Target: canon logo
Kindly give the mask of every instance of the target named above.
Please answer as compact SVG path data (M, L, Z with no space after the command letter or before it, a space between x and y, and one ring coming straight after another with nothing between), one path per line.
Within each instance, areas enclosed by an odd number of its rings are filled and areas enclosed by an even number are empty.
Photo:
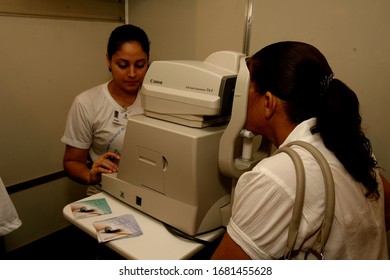
M162 84L164 83L160 80L158 80L150 79L150 83L157 84L163 85Z

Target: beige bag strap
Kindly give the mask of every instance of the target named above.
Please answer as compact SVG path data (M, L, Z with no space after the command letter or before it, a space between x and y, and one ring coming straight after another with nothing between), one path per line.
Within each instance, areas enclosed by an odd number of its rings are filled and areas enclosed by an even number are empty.
M323 251L329 236L333 221L335 204L335 194L333 177L329 165L323 155L312 145L306 142L300 141L293 141L276 151L275 153L284 152L288 154L293 161L296 171L297 182L295 203L293 210L291 223L289 229L286 248L284 255L284 259L290 259L292 254L297 237L302 214L305 192L305 176L303 164L301 159L299 156L290 146L297 145L302 147L309 151L317 161L321 169L324 178L325 192L325 206L321 230L311 248L305 253L305 260L309 254L312 254L319 259L324 259Z

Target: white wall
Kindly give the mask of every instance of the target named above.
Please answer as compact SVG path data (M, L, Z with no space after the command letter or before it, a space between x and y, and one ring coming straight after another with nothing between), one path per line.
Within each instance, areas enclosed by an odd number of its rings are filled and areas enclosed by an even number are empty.
M60 140L63 132L67 113L75 96L82 91L96 85L107 81L111 76L107 69L105 57L107 40L112 29L122 23L79 20L70 20L5 16L0 16L0 58L2 69L0 80L0 176L7 187L62 170L62 159L64 147ZM68 225L62 214L62 208L69 203L85 196L86 188L65 178L14 193L11 196L24 225L5 237L6 250L10 251L53 232Z
M109 80L110 74L107 69L105 57L107 40L111 31L118 23L99 22L0 16L0 34L1 38L0 51L2 71L0 78L0 129L1 133L0 144L0 175L7 186L62 170L62 156L64 147L60 140L63 132L66 116L72 101L77 94L90 87Z
M202 60L212 53L218 51L224 50L243 51L243 45L244 35L246 20L246 0L188 0L184 1L180 0L129 0L129 23L135 24L141 26L147 32L151 42L151 60L189 59Z

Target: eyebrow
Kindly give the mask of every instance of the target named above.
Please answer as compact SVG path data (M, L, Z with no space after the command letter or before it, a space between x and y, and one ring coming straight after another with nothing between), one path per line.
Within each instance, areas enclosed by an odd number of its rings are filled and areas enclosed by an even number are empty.
M146 58L142 58L137 60L136 59L135 63L142 62L147 62L147 59ZM120 58L119 58L114 61L119 62L128 62L129 60L124 59Z

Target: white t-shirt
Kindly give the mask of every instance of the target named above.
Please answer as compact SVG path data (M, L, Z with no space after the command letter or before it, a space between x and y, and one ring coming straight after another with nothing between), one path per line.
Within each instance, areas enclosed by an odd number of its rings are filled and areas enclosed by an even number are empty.
M291 220L292 208L294 204L296 183L295 168L290 157L284 153L279 153L260 162L250 171L243 174L238 180L235 192L232 214L227 230L232 239L253 259L282 259L286 244L288 230ZM335 184L335 213L331 231L324 253L326 259L387 259L387 242L384 221L384 212L383 187L381 182L379 188L381 198L376 201L371 201L364 196L365 190L361 184L356 182L345 169L332 152L325 148L321 138L318 134L312 135L310 129L315 123L316 119L310 119L298 125L281 146L282 147L291 141L300 140L310 143L320 150L327 160L331 167ZM302 245L301 252L296 258L302 259L304 253L313 243L321 226L324 207L324 186L322 173L314 158L307 151L300 147L293 146L294 150L301 156L305 169L306 177L305 203L299 232L294 250L299 249Z
M22 225L22 221L21 221L14 205L10 197L9 196L1 178L0 176L0 237L9 233L17 229Z
M109 151L121 154L127 122L127 116L142 114L144 113L141 103L141 99L139 93L133 104L127 108L123 108L113 99L108 90L108 82L87 90L76 97L69 111L66 123L64 134L61 141L70 146L82 149L89 149L89 155L93 161L101 155Z

